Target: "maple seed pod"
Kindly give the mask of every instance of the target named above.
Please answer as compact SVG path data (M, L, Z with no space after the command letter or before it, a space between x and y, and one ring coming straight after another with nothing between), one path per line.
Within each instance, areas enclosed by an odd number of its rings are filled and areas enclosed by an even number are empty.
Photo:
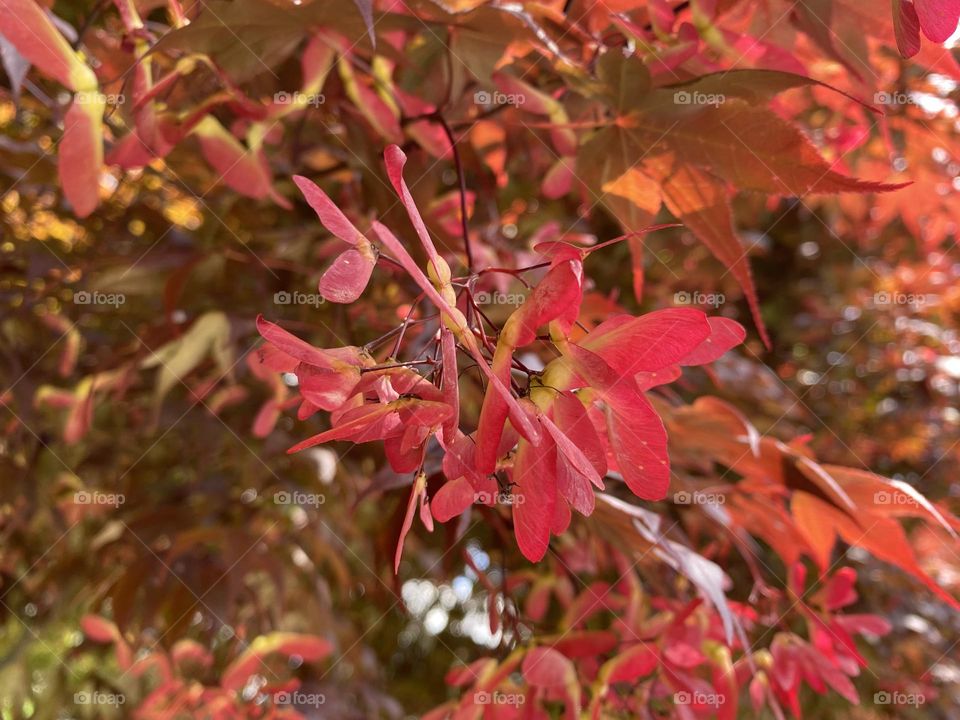
M468 325L466 319L462 312L457 307L451 307L449 316L445 316L443 319L445 326L455 333L459 339L459 332L467 331Z
M448 285L451 281L451 272L448 264L441 257L437 257L427 263L427 273L429 278L435 285L442 286Z
M774 661L772 654L767 649L760 649L753 654L754 661L758 667L765 669L769 669L773 667Z

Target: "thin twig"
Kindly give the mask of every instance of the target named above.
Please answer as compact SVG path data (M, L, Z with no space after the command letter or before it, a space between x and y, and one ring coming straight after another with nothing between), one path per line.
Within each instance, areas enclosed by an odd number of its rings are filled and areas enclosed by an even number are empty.
M435 119L442 127L449 141L453 155L459 183L461 222L461 226L466 257L467 272L473 274L473 256L468 227L467 218L466 183L462 162L453 131L444 117L438 114Z
M360 368L360 373L361 373L392 369L420 365L431 365L435 364L434 359L427 359L392 363Z
M421 293L414 301L409 308L407 313L401 326L400 333L396 342L391 356L397 358L406 330L410 323L412 315L417 306L426 293Z

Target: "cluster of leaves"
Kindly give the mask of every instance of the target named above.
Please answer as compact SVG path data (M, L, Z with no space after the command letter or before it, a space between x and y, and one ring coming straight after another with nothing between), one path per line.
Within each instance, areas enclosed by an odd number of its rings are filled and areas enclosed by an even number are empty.
M0 0L7 158L3 293L2 464L15 481L2 491L0 587L9 639L4 716L55 717L56 706L90 685L120 692L136 717L400 717L403 707L435 718L819 716L893 691L948 710L957 567L955 518L941 459L955 459L956 385L952 251L960 173L953 96L960 68L942 44L957 29L960 2L897 0L882 12L851 1L621 0L614 2L332 2L127 0L45 7L35 0ZM444 627L393 611L418 573L438 587L434 617L464 616ZM902 636L926 614L947 634L899 659ZM898 392L902 422L883 419L901 370L931 394ZM484 605L485 645L470 640L472 601ZM836 365L838 389L806 397ZM822 267L783 261L790 247ZM287 700L301 690L325 709ZM717 297L709 314L688 304Z

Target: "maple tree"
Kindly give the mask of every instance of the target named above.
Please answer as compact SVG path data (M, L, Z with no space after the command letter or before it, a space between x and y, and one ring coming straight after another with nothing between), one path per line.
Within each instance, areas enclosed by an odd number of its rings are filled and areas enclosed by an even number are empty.
M960 173L956 96L960 67L948 46L960 19L956 0L897 0L881 7L847 0L638 0L511 2L492 0L203 0L123 0L71 3L1 0L4 220L0 373L2 497L0 714L4 717L445 718L949 717L957 711L960 589L955 477L960 431L955 235Z

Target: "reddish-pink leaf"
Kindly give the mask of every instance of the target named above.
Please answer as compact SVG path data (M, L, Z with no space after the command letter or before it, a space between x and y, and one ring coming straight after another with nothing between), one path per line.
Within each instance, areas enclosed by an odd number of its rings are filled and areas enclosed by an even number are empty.
M199 139L202 154L207 161L219 174L218 180L243 196L259 199L270 198L284 209L291 209L291 204L274 190L266 161L259 150L249 149L243 145L214 118L208 114L194 127L193 132Z
M454 687L472 685L478 682L481 678L485 676L497 666L497 661L492 658L481 658L468 665L460 665L453 668L443 677L446 684Z
M746 332L742 325L733 320L722 317L707 317L710 329L710 334L703 342L690 353L682 358L678 364L686 366L702 365L715 361L730 349L741 344L745 338Z
M389 145L386 150L384 156L389 179L395 191L399 197L432 263L439 256L433 242L406 183L403 177L403 171L407 157L397 145Z
M303 176L295 175L293 180L304 196L310 206L317 214L324 228L337 237L350 245L356 246L361 239L365 239L363 235L349 220L323 190L310 180Z
M654 387L674 382L682 376L682 371L678 365L672 365L652 373L638 373L635 377L639 388L644 391Z
M637 317L626 315L617 316L602 323L578 343L584 348L597 355L618 374L627 375L655 371L681 361L692 353L710 336L711 327L705 314L699 310L684 308L672 308L653 312Z
M255 418L252 429L253 436L263 438L270 434L275 426L280 414L280 406L275 400L269 400L262 405Z
M406 447L404 434L399 436L389 437L384 440L384 451L391 468L398 474L413 472L422 465L425 449L423 446L416 446Z
M531 685L536 687L555 688L568 686L577 682L576 671L571 661L555 649L547 647L536 647L527 652L523 660L522 671L525 680Z
M866 634L873 635L879 637L887 634L893 629L889 621L879 616L870 614L846 614L835 616L834 621L841 627L849 633Z
M515 500L513 507L514 532L521 552L529 561L537 562L543 558L547 549L557 501L556 468L556 447L550 436L544 436L539 446L534 446L525 440L519 442L514 460L513 475Z
M662 421L638 387L632 376L620 376L597 355L569 342L564 348L565 355L571 361L576 372L597 391L604 404L610 447L616 459L618 469L631 491L639 497L649 500L659 500L666 496L670 478L669 457L667 451L667 437Z
M909 58L914 56L921 50L920 25L916 7L911 0L893 0L894 10L893 14L895 34L898 48L903 56Z
M476 491L471 483L464 476L455 480L446 482L437 492L431 500L431 508L434 518L439 522L444 523L452 518L460 515L472 505L476 496Z
M64 119L64 134L60 144L58 168L61 185L77 216L86 217L99 205L99 178L103 162L102 119L105 106L104 98L97 92L77 94Z
M476 468L483 473L491 473L495 470L501 436L509 411L507 402L503 395L491 383L485 393L478 421L478 427L476 435ZM509 386L512 360L512 348L501 340L496 347L492 363L492 372L504 386Z
M558 497L554 506L554 513L551 522L550 530L551 534L558 536L566 532L572 519L572 514L569 505L562 497Z
M541 192L547 199L555 199L565 196L571 189L576 176L575 171L576 162L571 158L560 158L553 164L544 177L541 186Z
M324 410L331 411L338 409L357 391L357 386L361 376L358 368L342 364L338 369L329 369L303 363L296 368L300 392L303 397L316 407Z
M648 500L659 500L665 497L669 486L670 472L666 433L662 421L648 401L638 391L635 395L628 389L610 397L606 410L610 443L617 460L618 469L631 491L640 498Z
M654 648L641 642L625 650L606 663L602 671L608 674L606 679L609 684L620 682L633 682L653 671L660 663L659 657Z
M369 243L364 239L357 247L349 249L337 257L332 265L326 270L319 283L320 294L328 301L343 304L352 303L360 297L367 285L377 260Z
M541 422L556 444L558 451L556 463L558 487L562 496L576 509L584 515L591 515L594 505L594 497L592 485L602 487L602 480L597 471L583 451L546 416L540 416Z
M588 477L577 471L563 455L558 455L557 462L557 488L562 500L556 504L566 506L567 502L573 508L585 516L591 515L595 506L595 498L592 486ZM570 510L565 510L568 517ZM569 523L569 516L565 522ZM555 518L556 522L559 522L559 518ZM559 536L559 532L554 531Z
M422 502L422 499L426 491L426 477L423 473L419 473L414 480L411 490L404 519L400 533L395 553L394 566L395 574L398 572L404 544L407 535L411 529L414 515L418 502Z
M858 596L855 589L857 574L853 568L845 567L837 571L830 579L825 590L825 604L828 610L834 611L856 602Z
M257 637L245 651L225 669L221 679L221 686L227 690L239 690L245 685L250 675L263 670L263 663L269 655L278 654L288 657L297 657L308 662L316 661L324 658L332 652L332 645L323 638L299 633L279 632Z
M373 90L357 77L346 58L341 58L337 65L347 94L362 114L381 137L391 143L399 143L403 141L404 135L398 118L393 108L389 105Z
M105 162L110 165L117 165L126 170L142 168L153 159L153 155L146 144L139 136L138 131L134 129L122 137L112 147L105 158Z
M914 0L913 4L915 8L920 27L926 37L933 42L940 44L945 42L956 32L960 18L960 0Z
M291 454L316 445L336 440L350 440L354 442L365 442L373 440L379 440L402 433L403 429L397 410L397 403L364 405L350 410L341 417L337 426L302 441L286 451Z
M759 716L760 713L766 702L768 683L764 675L758 673L751 680L748 691L754 711Z
M553 648L568 658L589 657L608 653L618 645L618 638L615 633L608 631L574 630L567 633L552 643Z
M184 639L176 642L171 650L171 657L173 661L181 670L188 669L191 664L203 668L207 668L211 666L213 662L213 656L204 646L197 642L189 639Z
M261 336L283 353L301 362L330 370L340 369L341 361L331 352L313 346L259 315L256 322L258 331ZM350 348L351 353L357 355L359 365L359 356L355 348ZM264 356L264 362L268 357Z
M553 419L559 429L569 438L575 438L576 443L596 471L599 481L595 483L599 489L603 489L602 477L606 474L607 467L606 454L602 443L584 405L573 392L563 391L556 396L552 407Z
M578 318L582 294L583 270L581 261L575 259L561 261L553 265L548 273L522 305L510 316L501 334L502 340L513 349L531 343L536 337L536 329L556 319L566 335Z
M408 399L398 401L398 411L402 420L405 425L416 424L433 428L443 423L452 413L452 408L444 402L413 400Z
M796 522L799 533L809 546L811 555L821 569L825 570L829 567L831 555L836 539L836 529L828 522L824 522L824 510L831 507L817 497L802 491L795 491L791 499L790 510Z
M97 80L93 72L80 58L60 32L56 28L43 7L34 0L3 0L0 4L0 26L3 35L27 59L44 73L73 91L94 91L97 87Z
M441 435L440 442L445 452L443 459L443 471L448 480L454 480L464 476L468 480L477 492L487 492L494 493L496 489L496 482L489 476L475 471L475 444L474 439L461 433L458 428L454 442L446 442Z
M121 637L120 631L114 623L102 617L94 615L86 615L82 617L80 624L82 630L86 636L95 642L102 643L108 643L116 641Z

